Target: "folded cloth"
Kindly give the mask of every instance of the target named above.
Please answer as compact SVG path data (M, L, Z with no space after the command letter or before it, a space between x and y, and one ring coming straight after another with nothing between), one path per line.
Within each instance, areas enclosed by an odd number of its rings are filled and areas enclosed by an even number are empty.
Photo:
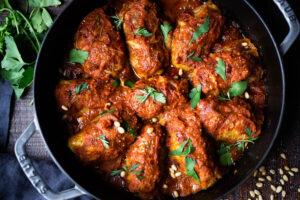
M12 87L9 84L9 83L0 77L0 121L0 152L3 152L5 149L7 141L8 134L9 120L10 106L11 102L11 98L13 91Z
M45 200L37 191L32 185L22 170L18 162L14 156L4 153L0 153L0 199L7 200ZM38 160L40 161L33 160L33 164L36 168L37 171L53 191L58 192L74 187L74 185L57 167L53 162L44 160ZM83 200L90 200L94 198L86 196L82 196L74 199Z

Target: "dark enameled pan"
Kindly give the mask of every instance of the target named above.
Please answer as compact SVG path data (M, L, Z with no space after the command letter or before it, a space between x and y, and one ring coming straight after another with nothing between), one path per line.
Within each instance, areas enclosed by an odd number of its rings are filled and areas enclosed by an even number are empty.
M31 182L41 195L47 199L68 199L86 194L97 199L132 199L136 198L131 193L117 191L104 183L89 170L80 165L66 145L67 135L58 112L54 95L54 90L59 77L58 72L58 68L63 62L63 58L68 44L83 17L95 8L104 5L105 1L97 0L91 0L87 1L79 0L74 0L58 17L49 31L44 41L35 67L34 86L35 118L17 141L15 147L15 152L19 162L23 170ZM202 191L194 195L183 198L188 200L197 199L217 199L227 194L248 179L253 172L261 164L271 148L273 143L276 138L281 122L284 108L285 92L285 86L284 73L281 56L285 54L299 34L300 29L299 23L294 13L285 0L273 0L283 14L289 26L290 30L287 36L278 48L268 28L262 19L252 6L245 0L216 0L217 5L229 11L240 25L246 36L252 40L254 44L258 47L266 73L266 82L268 93L265 111L265 121L260 138L255 145L251 145L244 155L237 163L235 167L238 171L234 176L230 173L206 191ZM42 178L38 175L26 153L25 148L26 143L35 131L39 131L42 136L50 154L53 160L57 165L75 184L74 188L58 193L53 192L46 184Z

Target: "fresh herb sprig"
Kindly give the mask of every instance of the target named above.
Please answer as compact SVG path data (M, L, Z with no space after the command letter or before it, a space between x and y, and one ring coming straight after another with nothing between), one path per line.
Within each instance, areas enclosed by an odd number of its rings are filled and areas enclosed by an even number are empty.
M88 84L84 83L82 83L78 85L75 89L75 94L79 94L80 92L85 90L89 90Z
M28 0L29 6L33 8L31 14L24 13L12 7L8 0L5 0L0 2L0 12L9 12L5 17L5 23L0 23L0 53L3 57L1 64L2 68L0 72L1 76L9 82L14 89L17 99L20 99L26 87L30 86L32 84L35 61L41 45L41 40L52 23L52 19L45 7L59 5L61 4L59 0ZM22 52L23 49L19 47L24 47L26 50L26 56ZM24 60L33 60L29 62Z
M200 62L204 60L200 57L196 55L195 54L194 56L195 52L190 53L187 57L189 59L191 59L197 62Z
M200 100L201 94L201 84L198 84L196 88L193 88L189 94L189 96L191 100L191 108L194 109L197 105Z
M119 16L115 15L116 16L111 16L112 19L114 19L114 23L116 27L116 30L120 30L123 22L124 21L120 19Z
M245 131L246 133L249 138L247 139L238 140L236 143L228 145L222 142L220 146L219 155L219 160L220 164L224 166L228 166L232 165L232 158L230 154L232 152L230 151L233 147L237 147L238 151L244 151L245 149L245 143L250 143L254 144L258 137L252 138L254 134L249 128L246 128Z
M167 22L164 22L164 23L160 25L161 30L163 35L164 41L165 42L166 42L168 37L168 33L172 30L172 26Z
M100 115L98 116L96 120L98 121L101 117L107 114L111 114L111 113L115 112L116 109L112 109L108 111L105 111L107 110L102 111Z
M192 38L189 43L189 45L191 45L193 41L197 40L201 35L207 33L209 30L210 20L208 16L207 16L203 24L198 27L194 32Z
M194 169L194 167L196 163L197 162L193 159L187 156L186 155L185 161L186 173L197 181L200 182L200 179Z
M226 64L222 59L218 59L218 61L217 65L216 70L215 70L218 75L220 75L223 80L226 81Z
M101 140L105 148L109 149L109 143L106 138L106 137L105 133L104 135L100 135L102 136L95 138Z
M238 97L242 95L245 91L247 89L248 81L239 81L241 82L236 82L232 83L227 93L227 97L223 96L219 96L219 100L231 100L231 97Z
M138 165L140 164L135 163L133 164L132 165L130 169L126 166L123 166L122 169L118 170L115 170L111 172L111 176L113 176L120 175L122 171L126 171L128 174L131 173L135 175L138 179L140 182L143 178L144 180L144 176L140 175L144 173L142 170L134 170L141 165Z
M180 147L178 147L175 151L174 149L171 153L171 156L179 156L184 155L186 156L195 151L195 149L192 145L191 139L189 137L187 140L180 145ZM184 147L187 145L186 149L184 151Z
M166 98L164 94L162 93L157 92L155 89L149 86L147 86L146 89L140 90L146 95L136 95L136 99L138 100L140 104L145 102L149 96L153 99L162 103L166 103Z
M69 63L72 64L78 63L82 64L85 63L85 62L89 55L90 54L86 51L81 50L77 49L75 49L75 48L71 50L69 54Z
M138 35L146 37L151 37L153 34L149 32L146 28L142 27L140 27L132 34L137 35Z

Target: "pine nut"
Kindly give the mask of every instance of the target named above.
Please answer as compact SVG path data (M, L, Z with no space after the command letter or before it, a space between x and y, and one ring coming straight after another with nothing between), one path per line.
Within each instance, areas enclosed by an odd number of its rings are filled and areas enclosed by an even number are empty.
M163 184L163 188L166 189L169 187L165 184Z
M290 171L288 172L290 176L294 176L294 173Z
M120 122L116 121L114 122L114 126L119 127L120 127Z
M181 172L177 172L176 174L175 172L175 177L179 177L181 174Z
M173 193L172 193L174 198L177 198L179 195L177 191L173 191Z
M264 165L263 167L262 165L259 169L260 172L263 172L265 169Z
M284 159L286 159L286 155L283 153L281 153L280 156Z
M266 177L268 181L272 181L272 180L271 176L268 176Z
M291 168L291 172L292 171L297 173L299 170L298 168Z
M288 166L284 166L284 168L286 171L290 171L290 168Z
M274 192L276 191L276 187L273 185L270 186L271 188Z
M175 171L177 170L177 168L174 164L170 167Z
M249 191L251 197L254 198L255 197L255 193L251 190L252 191Z
M270 196L270 200L274 200L274 195L272 193Z
M181 68L178 73L180 77L181 76L183 75L183 70Z
M280 175L283 175L283 171L280 167L278 170L279 170Z
M155 128L151 127L147 129L147 133L151 134L154 130L154 129Z
M282 190L283 189L282 186L278 186L276 189L276 193L280 193Z
M119 127L118 126L117 131L122 134L125 133L125 129L123 127Z
M120 175L121 177L125 177L126 174L125 171L121 171Z
M271 174L275 174L275 170L271 169L270 172Z
M257 185L256 186L260 188L263 186L263 183L259 182L255 184Z
M285 175L283 175L283 180L287 182L288 182L288 177Z
M280 182L283 186L285 184L283 179L280 179Z
M262 196L260 194L258 197L259 200L263 200Z
M256 188L254 191L254 193L257 195L261 195L260 190L259 192Z
M152 118L152 122L156 123L158 120L157 118Z
M253 174L253 177L256 177L258 173L257 169Z
M250 96L248 92L245 92L245 98L248 99L250 98Z
M61 106L62 110L67 111L68 111L68 107L67 107L64 105Z
M286 191L283 190L282 193L282 194L283 199L286 195Z
M266 180L263 178L259 177L258 180L264 182Z

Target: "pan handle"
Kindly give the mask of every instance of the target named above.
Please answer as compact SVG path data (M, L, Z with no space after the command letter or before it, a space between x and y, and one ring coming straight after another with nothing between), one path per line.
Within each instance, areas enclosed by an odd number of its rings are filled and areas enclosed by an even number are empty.
M298 36L300 32L300 25L296 15L293 10L290 6L286 0L273 0L274 2L282 13L284 17L288 24L289 28L289 32L287 36L285 38L280 45L280 49L282 54L286 54L286 53Z
M49 188L48 186L40 176L35 169L25 150L25 146L28 141L33 134L34 134L37 129L34 121L32 121L26 129L17 140L15 146L15 154L20 165L25 174L35 188L45 199L50 200L57 200L68 199L80 196L86 194L84 191L75 185L75 187L58 193L56 193Z

